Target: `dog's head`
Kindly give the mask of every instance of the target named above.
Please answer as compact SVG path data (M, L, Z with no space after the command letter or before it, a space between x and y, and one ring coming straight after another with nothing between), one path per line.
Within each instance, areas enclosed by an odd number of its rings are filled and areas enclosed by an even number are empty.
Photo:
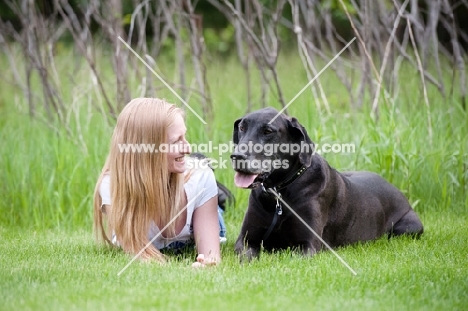
M305 129L296 118L280 114L275 108L264 108L248 114L234 122L233 141L237 146L231 156L233 167L236 172L235 182L238 187L247 188L253 188L257 186L268 178L278 178L294 169L303 165L307 167L311 166L312 157L314 150L314 146Z

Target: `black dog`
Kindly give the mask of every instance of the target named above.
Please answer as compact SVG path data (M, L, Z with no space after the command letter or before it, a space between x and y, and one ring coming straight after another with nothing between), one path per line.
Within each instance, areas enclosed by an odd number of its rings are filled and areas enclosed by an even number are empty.
M423 225L405 197L400 191L377 174L369 172L351 172L341 173L330 167L323 157L313 152L313 144L304 128L296 119L281 114L270 124L271 120L277 115L278 111L272 108L266 108L248 114L234 123L233 142L237 145L231 157L233 166L236 172L235 183L239 187L252 189L249 204L235 248L237 253L250 259L258 256L262 243L266 250L293 248L299 248L304 254L312 255L323 248L322 242L273 194L278 192L286 204L292 208L330 247L336 247L360 241L374 240L385 234L393 235L410 234L417 236L423 233ZM297 146L302 146L299 152Z

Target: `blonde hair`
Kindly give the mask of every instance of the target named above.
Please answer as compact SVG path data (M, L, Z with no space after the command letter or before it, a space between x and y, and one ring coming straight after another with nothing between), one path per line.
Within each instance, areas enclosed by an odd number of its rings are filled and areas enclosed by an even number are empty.
M168 224L179 211L183 192L184 174L169 173L166 154L159 152L121 152L118 144L155 144L155 150L160 144L167 143L167 129L175 119L177 115L184 117L183 111L172 104L160 99L152 98L136 98L127 104L119 115L110 144L110 152L97 182L94 197L94 228L98 240L102 240L112 245L109 236L110 231L114 232L121 247L127 252L137 255L149 242L148 233L152 220L160 229ZM108 225L104 225L103 214L101 208L102 202L99 192L101 181L106 173L110 174L111 210L106 212ZM141 255L142 259L155 259L164 263L165 257L151 244ZM175 236L175 221L163 233L168 237Z

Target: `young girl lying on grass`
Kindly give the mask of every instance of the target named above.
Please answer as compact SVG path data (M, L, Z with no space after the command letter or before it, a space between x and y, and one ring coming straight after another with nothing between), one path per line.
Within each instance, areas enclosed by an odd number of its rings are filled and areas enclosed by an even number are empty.
M126 252L144 259L152 259L164 263L167 257L161 253L168 249L178 249L195 243L198 254L197 261L192 264L195 268L218 264L220 260L220 226L222 214L218 212L218 190L213 171L207 166L188 165L186 156L191 150L185 136L186 132L183 110L160 99L152 98L136 98L126 105L120 114L110 143L110 152L97 182L94 198L94 227L99 238L112 245L118 245ZM154 151L140 151L123 148L124 144L138 146L143 144L154 145Z

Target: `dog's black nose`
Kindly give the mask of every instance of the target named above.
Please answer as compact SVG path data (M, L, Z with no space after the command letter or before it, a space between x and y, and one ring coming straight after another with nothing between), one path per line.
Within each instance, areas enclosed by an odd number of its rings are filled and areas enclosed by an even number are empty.
M235 153L231 154L230 158L233 160L243 160L247 159L247 155L243 154L244 153L234 152Z

